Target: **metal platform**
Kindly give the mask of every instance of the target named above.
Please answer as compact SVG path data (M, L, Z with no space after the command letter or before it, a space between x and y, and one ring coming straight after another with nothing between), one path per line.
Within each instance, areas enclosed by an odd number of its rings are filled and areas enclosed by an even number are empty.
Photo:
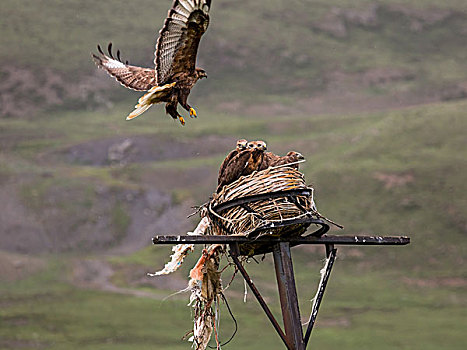
M159 236L153 237L153 243L158 245L163 244L173 245L178 244L226 244L231 258L247 283L287 349L292 350L306 350L325 290L337 253L336 245L378 246L399 245L406 245L410 243L410 238L402 236L354 235L349 236L329 235L318 236L313 234L303 237L272 237L264 236L254 239L243 236ZM291 247L303 244L320 244L325 246L326 254L326 268L319 284L315 301L311 312L310 319L305 334L302 327L294 275L291 251ZM258 246L264 245L265 249L256 250L265 253L270 251L273 255L281 306L284 330L281 327L269 308L239 259L241 255L241 246L250 244ZM312 223L322 226L316 232L320 233L329 229L326 223L316 221Z
M153 243L157 245L192 244L230 244L235 243L239 244L250 243L254 243L275 244L283 242L289 242L291 246L295 246L304 244L344 245L377 245L381 246L388 245L406 245L410 243L410 238L403 236L378 236L356 235L324 235L320 237L313 236L297 237L269 237L265 236L255 239L250 239L244 236L181 236L162 235L153 237Z

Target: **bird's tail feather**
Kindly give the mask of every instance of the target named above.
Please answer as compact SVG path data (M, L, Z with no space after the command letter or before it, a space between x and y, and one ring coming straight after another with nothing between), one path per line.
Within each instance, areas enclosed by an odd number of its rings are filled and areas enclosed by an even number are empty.
M162 86L156 86L150 89L146 94L139 98L138 103L135 107L135 110L127 116L126 120L131 120L139 116L150 108L154 104L160 103L163 96L171 92L171 90L176 83L167 84Z
M126 119L128 121L133 119L139 116L151 107L151 104L148 104L142 105L139 104L135 106L135 110L128 115Z

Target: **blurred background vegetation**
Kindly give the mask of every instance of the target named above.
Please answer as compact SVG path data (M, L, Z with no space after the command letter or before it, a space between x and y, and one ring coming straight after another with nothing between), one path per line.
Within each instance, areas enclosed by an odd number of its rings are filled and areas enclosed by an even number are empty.
M181 271L169 277L150 279L146 274L162 267L171 249L151 246L150 238L157 234L180 234L193 229L197 218L186 219L194 206L206 202L215 187L218 164L239 138L266 140L271 151L280 154L296 149L308 158L303 168L308 182L314 186L319 211L346 227L334 234L410 235L413 243L408 247L382 248L341 247L311 342L312 349L464 349L467 341L466 207L467 139L467 7L465 1L335 0L213 0L211 25L201 44L198 65L207 70L209 78L198 83L189 99L200 115L183 127L165 115L163 107L155 107L132 123L124 120L140 95L122 88L91 63L90 52L111 41L132 64L151 66L155 39L172 1L6 0L0 1L0 60L0 349L189 349L190 344L179 339L192 327L187 294L165 297L186 287L188 271L197 258L195 252ZM250 294L248 302L243 304L243 285L239 279L227 293L241 328L229 348L281 350L283 346ZM307 316L322 266L323 251L318 247L301 247L293 250L303 317ZM277 311L277 296L270 256L261 263L247 266L272 308ZM224 309L221 338L227 339L234 328Z

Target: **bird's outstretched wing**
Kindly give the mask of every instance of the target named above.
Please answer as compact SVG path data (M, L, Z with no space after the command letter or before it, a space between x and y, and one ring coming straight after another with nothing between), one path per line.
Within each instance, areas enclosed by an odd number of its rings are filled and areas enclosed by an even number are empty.
M119 49L117 52L116 57L113 56L112 51L112 43L109 43L108 48L108 55L104 53L100 46L98 46L99 55L92 54L93 59L98 66L106 71L110 75L114 77L121 84L126 87L138 91L147 91L156 85L156 78L154 69L138 67L130 65L126 62L124 63L121 59Z
M209 12L211 4L211 0L174 0L172 7L168 14L163 27L160 31L156 46L154 64L155 62L156 80L159 86L169 82L170 78L175 74L183 72L193 72L195 68L196 57L200 40L209 25Z

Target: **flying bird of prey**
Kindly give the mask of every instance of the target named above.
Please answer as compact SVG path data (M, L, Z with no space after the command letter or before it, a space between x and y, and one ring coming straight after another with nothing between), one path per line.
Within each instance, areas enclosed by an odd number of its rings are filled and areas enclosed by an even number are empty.
M128 115L127 120L131 120L142 114L154 104L166 102L166 112L174 119L178 118L181 124L185 124L184 117L177 112L178 103L190 113L190 117L197 117L196 111L188 104L187 100L191 90L198 80L207 77L206 72L202 69L195 66L198 48L201 37L207 30L209 23L209 12L212 0L174 0L171 8L157 39L154 63L156 69L133 66L122 60L119 49L115 57L112 53L112 43L108 47L108 54L104 53L100 46L98 46L99 55L92 54L96 64L124 86L137 91L149 91L140 98L133 112Z
M253 141L248 143L247 148L236 155L232 159L226 166L224 172L218 179L218 186L215 192L219 193L223 187L235 181L242 176L245 176L259 170L263 160L264 152L267 148L265 141Z

